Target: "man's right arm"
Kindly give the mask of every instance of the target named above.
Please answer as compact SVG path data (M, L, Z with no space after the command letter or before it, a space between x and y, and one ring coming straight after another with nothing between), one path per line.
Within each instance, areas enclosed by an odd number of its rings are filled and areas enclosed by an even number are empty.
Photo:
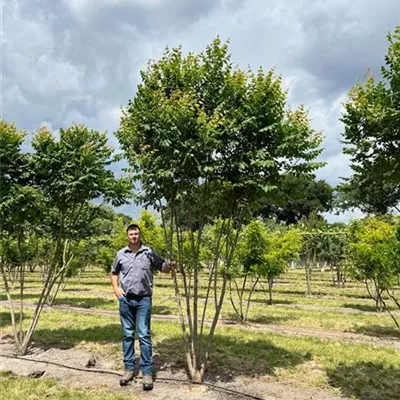
M111 282L113 290L117 298L121 297L125 295L124 291L120 288L119 283L119 274L113 271L111 273Z
M111 273L110 277L113 290L117 298L119 298L125 295L124 291L120 288L119 282L119 278L120 266L118 254L114 260L113 265L112 263Z

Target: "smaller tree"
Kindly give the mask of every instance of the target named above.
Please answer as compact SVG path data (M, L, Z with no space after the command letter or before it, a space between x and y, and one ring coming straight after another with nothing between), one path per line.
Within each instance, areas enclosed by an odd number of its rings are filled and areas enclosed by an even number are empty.
M318 260L331 268L337 276L332 277L334 285L340 286L344 286L346 281L345 276L345 268L347 264L347 248L348 244L347 237L347 228L346 224L339 223L339 224L326 225L325 229L317 233L316 234L318 241L318 249L317 256Z
M60 135L57 139L53 134L45 129L41 129L34 135L32 143L34 152L30 154L21 154L20 149L24 135L17 132L14 126L1 121L0 125L1 143L1 180L3 193L0 205L2 225L0 234L6 234L16 239L19 244L19 251L23 256L23 240L26 235L39 229L50 239L49 249L44 259L47 265L43 287L29 326L25 332L22 328L24 279L25 263L19 262L20 291L19 295L20 309L19 333L16 328L13 304L7 277L2 264L1 269L3 281L10 305L11 316L18 353L22 355L26 354L42 310L48 299L56 294L74 257L73 244L91 235L90 224L98 215L102 207L92 203L102 197L104 203L111 203L116 206L123 204L130 195L131 187L130 179L122 177L117 179L108 167L114 161L113 150L108 144L106 135L79 125L75 125L65 130L60 129Z
M164 238L164 234L162 226L159 224L157 224L156 216L147 210L142 210L139 216L139 220L137 222L140 227L142 235L143 242L146 244L159 254L165 255L166 249Z
M398 285L400 277L400 243L398 235L398 226L396 226L396 218L392 216L370 218L354 221L350 224L349 237L349 259L351 267L351 273L356 279L365 283L368 293L375 301L378 310L384 310L388 311L396 325L400 329L399 324L395 316L390 309L390 305L383 295L387 294L394 304L400 309L400 302L398 290Z
M292 262L299 260L303 239L298 229L294 227L287 229L281 226L277 226L275 227L271 227L266 231L267 243L265 263L261 269L261 276L266 278L268 283L268 292L269 296L268 303L272 305L272 290L275 279L286 272L288 265Z
M295 228L288 228L272 223L268 225L259 220L254 220L245 227L239 243L235 259L235 265L230 276L230 285L231 303L241 322L247 321L251 298L258 282L263 278L267 280L268 286L268 304L272 304L272 292L274 281L277 277L285 272L289 263L298 259L302 244L302 239L299 231ZM237 300L235 301L232 295L232 281L236 290Z
M24 347L23 314L24 283L26 266L29 256L27 252L26 239L30 237L40 229L40 216L44 200L38 190L31 185L32 172L28 155L21 153L21 147L25 137L25 133L17 130L14 124L10 124L0 119L0 186L1 190L0 207L0 238L1 242L0 251L0 269L7 298L9 302L12 326L17 349L20 350ZM18 279L19 291L19 319L17 323L17 316L11 296L10 277L13 287Z
M299 226L303 236L303 245L301 253L301 261L305 268L306 286L306 295L312 296L311 278L314 268L319 262L319 254L321 247L322 234L326 227L326 223L324 219L319 216L316 212L312 212L308 218L303 218L300 222Z

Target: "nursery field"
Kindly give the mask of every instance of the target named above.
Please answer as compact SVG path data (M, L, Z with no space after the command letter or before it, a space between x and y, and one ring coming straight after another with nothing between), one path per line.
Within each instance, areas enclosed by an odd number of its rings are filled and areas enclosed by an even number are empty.
M330 399L343 398L365 400L398 399L400 391L400 333L388 313L378 313L363 284L348 280L343 288L334 286L333 271L314 270L312 278L312 296L306 296L304 270L292 269L275 282L273 293L273 305L267 304L267 295L259 285L251 299L247 323L240 323L227 293L216 335L206 380L207 386L193 386L186 383L185 358L180 337L180 328L172 279L167 275L156 277L153 301L153 316L152 323L155 369L155 390L145 398L246 398L245 394L264 399ZM52 307L44 307L30 352L26 357L30 361L12 359L12 335L10 315L3 289L1 295L1 392L8 392L8 399L29 398L126 399L143 396L139 383L119 389L117 372L122 371L121 338L117 301L112 292L108 276L103 270L92 268L84 272L80 278L71 278L57 297ZM24 314L26 322L39 296L41 283L39 274L35 272L26 275ZM205 276L201 293L206 296ZM234 303L237 295L232 293Z

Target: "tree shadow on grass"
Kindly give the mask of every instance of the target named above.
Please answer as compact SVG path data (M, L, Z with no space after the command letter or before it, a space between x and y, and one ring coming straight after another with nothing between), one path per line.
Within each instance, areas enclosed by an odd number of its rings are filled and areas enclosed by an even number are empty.
M167 306L157 305L153 305L152 308L152 314L157 315L155 314L164 315L170 315L174 314L171 309L171 308Z
M341 389L343 395L359 400L398 400L400 397L400 369L391 368L378 363L366 362L360 362L352 365L339 364L336 369L328 372L329 383L333 386Z
M253 377L260 375L274 375L277 368L284 368L289 369L311 359L310 353L291 352L273 344L266 335L249 335L241 331L228 329L225 333L215 335L209 367L207 373L207 379L213 381L218 375L218 380L225 381L231 381L238 375ZM86 328L80 328L38 329L34 336L34 346L46 349L51 348L70 349L83 342L105 344L114 344L119 347L122 335L120 323L111 323L105 325ZM177 333L166 338L157 339L157 335L153 335L153 343L155 374L166 364L171 371L186 369L186 358L181 336Z
M0 327L4 327L3 328L11 325L11 313L9 312L0 312Z
M24 293L23 296L24 301L33 299L38 300L40 295L40 291L39 289L37 293ZM13 301L18 301L19 303L20 299L19 294L15 293L14 292L11 296L11 297ZM6 294L0 294L0 300L7 300L7 298Z
M302 363L310 360L311 355L298 352L290 352L274 345L267 337L261 339L257 338L246 338L242 337L240 332L235 332L231 334L215 334L211 357L206 375L206 381L222 381L226 382L234 380L238 376L254 377L265 375L269 375L273 376L278 368L290 369ZM156 347L158 354L160 364L169 363L174 367L170 368L186 369L185 358L181 337L177 336L159 342Z
M11 313L9 312L0 312L0 327L3 328L7 327L12 325L11 317ZM15 315L16 323L19 324L19 320L20 314L19 307L18 309L14 309ZM24 312L22 315L22 319L25 320L28 318L26 314Z
M77 297L73 297L65 298L56 298L54 305L57 306L65 305L69 306L85 308L105 308L110 309L113 304L116 304L116 299L112 298L107 299L103 297L90 297L92 298L84 297Z
M285 305L293 304L297 303L293 300L288 300L280 299L274 300L273 298L272 304L272 306L276 305L281 305L279 304ZM271 306L271 304L268 303L266 299L255 299L251 301L252 305L253 303L259 305L259 304L269 306Z
M304 296L306 295L306 289L302 290L281 289L277 288L276 291L279 294L297 295ZM370 299L369 295L367 294L362 294L346 293L346 297L350 298L361 299ZM316 289L314 289L311 296L320 297L322 298L326 296L332 296L332 294L331 293L327 293L324 291Z
M81 308L86 309L94 308L101 309L105 309L109 311L114 311L118 312L118 303L116 297L111 297L107 299L103 297L93 297L89 298L85 297L82 298L73 296L73 297L64 299L62 298L56 298L54 306L68 306ZM157 305L153 305L152 309L152 313L155 314L168 315L172 314L171 308L167 306Z
M291 321L294 317L284 316L276 316L262 315L258 315L253 317L252 316L248 317L247 322L253 323L264 324L268 325L269 324L280 324L290 319ZM225 324L236 325L240 324L245 327L246 326L246 322L244 323L241 322L239 316L235 313L229 313L224 316L223 321Z
M367 312L377 312L377 310L376 306L370 305L353 304L349 303L345 303L340 307L354 309Z
M88 282L84 281L86 282L76 283L71 283L70 286L84 286L82 287L89 286L104 286L108 288L110 288L110 282L108 281L102 282L104 281L96 282Z
M392 337L399 338L400 340L400 330L395 327L396 326L391 327L376 325L367 325L365 326L357 326L353 328L355 332L371 336L384 338L387 337Z
M296 319L295 317L291 316L278 316L259 315L254 317L249 317L248 320L250 322L269 325L274 324L280 324L286 322L286 321Z
M56 329L38 328L34 334L33 340L36 346L46 348L56 348L67 349L75 347L79 343L83 342L106 343L120 343L122 336L121 325L118 323L110 323L112 324L101 325L93 327L87 328L82 327L78 328L62 328Z
M154 285L155 289L158 288L156 287L163 288L174 289L173 282L172 283L169 281L164 282L160 282L160 280L157 280Z

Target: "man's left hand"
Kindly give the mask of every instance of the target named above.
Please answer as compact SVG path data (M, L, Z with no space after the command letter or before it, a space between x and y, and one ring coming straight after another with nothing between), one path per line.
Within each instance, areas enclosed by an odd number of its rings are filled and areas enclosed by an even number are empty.
M163 268L162 267L162 272L168 273L169 272L174 271L176 264L176 262L171 260L170 261L169 260Z

